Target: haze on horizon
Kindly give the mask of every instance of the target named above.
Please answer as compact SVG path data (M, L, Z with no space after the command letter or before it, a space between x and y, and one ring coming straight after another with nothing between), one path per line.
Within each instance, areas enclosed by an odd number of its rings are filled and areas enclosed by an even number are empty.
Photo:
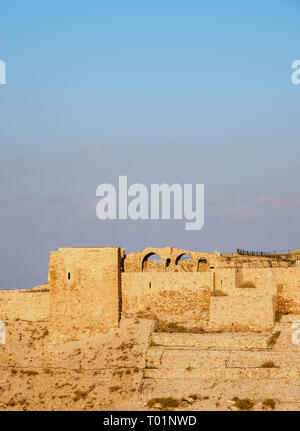
M0 174L1 178L0 243L0 289L29 288L46 281L49 251L68 246L119 245L129 252L152 246L172 246L194 250L231 252L237 248L256 250L280 250L300 248L300 185L299 136L300 86L291 84L292 62L300 58L299 41L300 4L296 0L259 2L221 1L110 2L82 1L23 2L18 0L1 5L0 26L0 60L5 61L7 69L7 85L0 87ZM201 231L184 231L184 221L99 221L96 216L96 187L102 183L117 184L119 175L127 175L129 183L205 184L205 225Z

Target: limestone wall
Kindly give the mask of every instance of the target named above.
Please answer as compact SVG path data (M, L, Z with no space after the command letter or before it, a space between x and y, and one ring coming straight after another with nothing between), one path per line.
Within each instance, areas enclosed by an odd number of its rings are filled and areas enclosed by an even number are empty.
M122 302L124 314L133 314L139 311L144 311L149 310L156 315L159 319L176 322L195 324L202 314L204 310L208 310L209 306L209 299L211 288L213 274L209 272L184 274L186 273L177 273L147 272L143 273L137 272L122 273Z
M0 290L0 320L7 321L17 319L31 321L44 321L48 320L49 314L49 291L42 292L26 290Z
M278 311L279 311L286 314L286 313L290 313L299 314L300 312L300 291L299 287L294 287L282 285L278 287Z
M216 289L221 291L228 295L240 296L241 295L247 296L268 295L277 295L278 278L276 276L275 270L271 268L217 268L215 272L215 285ZM252 288L248 287L250 282L254 287Z
M270 295L266 295L262 296L253 296L250 301L248 296L239 296L211 297L210 300L210 310L209 323L210 329L226 331L267 331L273 329L277 304L277 297Z
M124 316L147 312L155 314L159 320L181 323L187 326L197 326L207 315L210 307L212 325L222 330L236 328L253 327L269 328L274 302L270 301L270 297L278 295L278 310L284 313L300 313L300 272L299 261L273 261L257 257L246 258L223 256L169 247L163 248L150 248L125 256L124 250L118 247L98 247L82 248L62 248L50 253L48 285L50 292L42 291L42 286L26 291L0 291L0 319L49 320L50 335L53 341L58 342L80 339L100 333L118 325L122 310ZM214 290L227 296L209 297ZM159 263L150 259L155 254L159 256Z
M232 293L236 288L236 269L234 268L218 268L215 270L214 281L212 286L212 290L217 290L222 292L227 295Z
M253 290L259 295L265 292L265 294L278 295L278 310L285 313L298 313L300 310L300 272L298 267L285 267L281 268L243 268L239 270L241 273L241 278L236 286L241 286L243 282L252 281L257 288ZM251 289L242 289L249 292L252 296Z
M196 251L190 251L171 247L159 248L149 247L141 251L132 253L127 255L124 261L124 268L125 272L141 272L151 270L149 271L166 272L203 272L208 270L210 266L215 266L219 258L215 255L211 253L207 253ZM159 265L154 265L146 259L155 253L160 258L161 262ZM187 254L191 260L187 261L181 261L181 257Z
M276 268L274 270L274 275L278 289L278 308L280 312L287 313L300 313L300 268L296 266L282 269Z
M162 353L166 353L164 347L168 346L193 347L199 347L204 351L208 349L212 354L216 350L229 350L233 351L237 350L262 349L266 349L271 336L270 333L253 334L223 333L206 333L202 334L188 333L163 333L153 332L152 336L152 340L157 346L151 348L150 352L148 350L148 358L151 351L152 351L152 361L159 360L159 363L162 358ZM197 352L197 356L199 356L199 349Z
M49 274L50 298L50 317L49 328L51 340L56 343L81 339L98 334L118 325L120 301L120 270L121 250L117 247L93 248L63 248L50 253Z

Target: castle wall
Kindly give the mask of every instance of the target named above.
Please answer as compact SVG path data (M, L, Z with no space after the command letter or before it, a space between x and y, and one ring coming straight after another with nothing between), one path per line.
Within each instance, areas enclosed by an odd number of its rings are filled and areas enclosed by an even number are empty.
M56 343L77 340L104 332L118 325L119 316L120 280L120 270L121 250L117 247L93 248L61 248L56 252L50 252L49 275L50 297L50 314L49 329L51 340Z
M194 272L189 273L147 272L143 273L139 272L130 272L128 273L122 273L122 297L123 315L133 314L149 310L153 313L161 320L165 320L169 322L179 322L191 325L196 323L205 310L209 309L209 299L213 278L213 274L209 272L198 273Z
M124 260L124 250L118 247L100 247L82 248L62 248L50 253L48 284L30 290L8 291L0 290L0 320L21 319L31 321L42 321L49 320L49 330L52 341L56 343L80 339L95 335L117 326L122 312L124 317L151 312L161 321L181 323L185 326L196 326L205 320L209 311L212 325L215 329L225 331L234 328L254 330L271 328L274 322L274 296L278 297L278 311L285 313L300 313L300 280L299 261L273 261L265 259L255 258L248 262L238 257L223 257L197 251L191 252L186 250L169 247L159 249L155 248L148 248L139 252L130 254ZM160 264L149 259L154 253L160 256ZM180 259L186 253L191 259ZM44 288L49 286L50 292Z
M249 302L249 296L236 296L210 297L210 308L209 325L211 330L232 331L268 331L273 329L277 304L277 297L270 295L266 295L262 296L253 296Z
M243 267L241 268L217 268L215 271L215 288L230 296L251 296L249 297L264 295L278 295L279 299L279 311L292 313L300 311L300 272L298 267L274 267L276 268L265 267L255 268ZM254 288L247 287L248 283L253 283Z
M210 265L214 266L218 260L216 256L210 253L205 253L197 251L190 251L171 247L157 248L149 247L144 250L128 254L124 262L124 268L125 272L137 272L150 271L154 270L158 272L204 272L208 270ZM157 254L161 260L161 265L154 264L150 261L145 261L146 258L152 254ZM181 261L180 257L186 254L191 258L187 261ZM198 263L202 260L206 260L207 264Z
M300 314L300 289L299 287L295 288L293 288L289 286L284 286L284 285L279 287L278 292L278 310L282 313L289 313Z
M49 291L42 292L26 290L0 290L0 320L4 321L8 321L17 319L29 321L44 321L48 320L49 314Z
M218 268L216 271L216 289L221 291L227 295L241 296L240 295L246 296L261 295L277 295L277 286L278 282L275 274L274 273L274 269L270 268ZM254 288L247 287L248 283L253 283Z
M230 294L235 290L236 286L236 269L234 268L218 268L213 272L215 272L213 290L221 291L225 294Z
M278 288L278 308L280 312L285 313L300 313L300 268L298 266L281 269L274 268L274 272Z
M242 278L241 283L248 281L252 281L255 285L257 289L242 289L249 291L253 290L260 294L264 292L265 294L278 295L278 311L285 313L300 313L300 272L298 267L277 267L275 268L241 268Z

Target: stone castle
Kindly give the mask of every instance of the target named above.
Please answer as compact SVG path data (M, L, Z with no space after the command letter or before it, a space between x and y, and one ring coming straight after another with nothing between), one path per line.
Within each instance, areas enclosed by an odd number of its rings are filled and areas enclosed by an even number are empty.
M134 317L153 316L157 322L166 322L188 328L202 329L207 332L251 332L272 331L276 319L279 314L300 313L300 250L283 255L256 256L235 254L205 253L168 247L164 248L150 248L126 255L124 249L117 247L79 247L77 248L60 248L54 252L50 252L48 282L41 286L28 290L9 291L0 289L0 320L19 319L33 321L47 321L51 342L56 344L90 337L117 327L122 317Z

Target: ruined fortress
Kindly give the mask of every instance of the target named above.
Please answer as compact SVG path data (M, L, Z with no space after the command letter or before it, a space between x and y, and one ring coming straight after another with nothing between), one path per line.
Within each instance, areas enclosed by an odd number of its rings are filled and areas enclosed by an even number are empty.
M50 252L48 282L33 289L16 291L0 290L0 320L18 319L32 321L47 321L51 342L56 344L90 337L117 327L122 317L145 316L150 315L160 322L166 322L209 332L251 332L272 331L278 314L300 313L300 251L295 251L285 255L263 256L248 256L236 254L204 253L168 247L164 248L150 248L126 255L124 249L117 247L80 247L78 248L60 248L54 252Z

